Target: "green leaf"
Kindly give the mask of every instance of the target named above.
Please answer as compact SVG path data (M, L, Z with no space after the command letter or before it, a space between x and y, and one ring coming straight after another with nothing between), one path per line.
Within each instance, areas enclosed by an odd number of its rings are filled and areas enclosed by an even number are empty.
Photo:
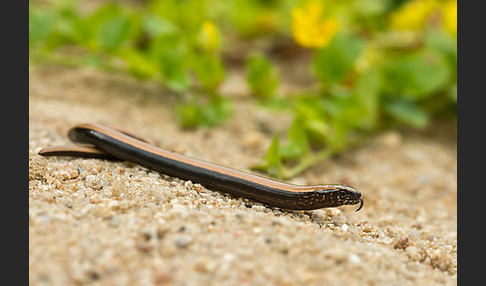
M329 147L334 150L342 150L345 148L346 144L346 136L348 132L350 129L349 124L343 120L342 121L342 117L336 117L338 118L333 118L330 122L331 128L332 126L332 132L330 137L329 135Z
M389 1L385 0L361 0L359 1L353 1L351 7L356 15L363 17L369 17L373 16L382 17L389 5Z
M221 59L218 54L203 53L199 53L193 55L191 62L191 67L195 70L197 77L204 88L211 93L216 93L217 88L224 79L225 75L225 69L223 63Z
M389 93L400 94L405 98L412 100L419 100L430 96L435 92L445 87L449 82L451 78L451 70L445 59L440 54L424 51L413 55L391 60L386 64L385 71L385 75L386 87Z
M282 168L282 158L280 157L279 144L279 134L277 134L272 141L271 145L270 146L266 155L267 165L268 169L274 169L280 171Z
M208 12L206 10L206 0L191 1L185 0L165 0L163 1L148 1L148 10L161 17L168 20L175 25L182 31L191 33L197 31L200 27L201 22L208 16Z
M177 106L177 117L180 125L184 128L189 129L201 126L213 126L228 119L232 112L232 105L231 101L220 96L216 97L212 97L209 101L205 102L198 96L193 96L190 101Z
M165 35L169 35L177 33L178 28L170 21L156 14L152 13L143 18L143 29L152 37L157 37Z
M329 133L330 128L329 127L329 123L323 117L319 118L308 118L305 124L306 131L308 132L308 136L310 140L313 144L324 144L327 140Z
M425 44L427 49L438 52L442 53L453 58L457 58L457 40L452 36L444 31L440 30L428 30L425 35Z
M281 178L285 177L281 154L279 144L279 139L280 135L276 134L271 143L268 149L265 157L265 161L262 165L252 166L252 169L255 170L263 171L271 176Z
M201 125L201 120L198 108L199 107L195 104L191 103L187 103L185 104L176 106L176 111L177 117L179 124L182 128L188 129L196 127Z
M117 54L128 63L129 67L129 71L134 75L139 78L154 78L158 71L158 65L153 60L149 58L147 54L134 49L126 48L127 49L120 50Z
M385 104L385 109L387 113L397 120L401 122L409 125L415 128L420 129L426 127L429 121L428 114L423 111L412 102L404 99L397 100L391 101Z
M201 116L205 125L210 126L217 124L226 120L231 115L232 111L232 106L231 101L221 96L217 96L210 99L209 104L201 106L200 110Z
M328 121L331 128L326 137L330 147L334 150L342 150L346 147L348 139L348 135L351 131L356 130L365 126L367 113L366 107L360 102L350 95L346 96L333 96L326 100L326 109L329 110L330 117Z
M246 80L253 94L257 97L261 99L267 99L272 98L275 94L276 89L279 83L279 79L278 75L275 70L271 64L263 55L259 54L252 54L246 59L245 66Z
M353 91L353 98L357 98L358 103L365 109L365 113L362 119L363 126L368 128L372 128L376 125L379 113L380 95L382 81L380 72L376 69L370 69L363 74L359 79Z
M29 10L29 45L38 42L45 40L51 32L53 28L54 24L54 16L51 11L36 9L31 6Z
M189 89L190 85L190 78L185 68L177 63L178 64L170 63L175 68L169 71L167 68L162 68L164 75L163 83L167 85L167 87L174 91L179 92L183 92Z
M300 118L295 118L289 130L288 135L288 144L281 146L280 151L282 157L287 159L292 158L297 158L306 155L310 153L309 141L302 121Z
M314 62L314 70L318 80L327 85L333 83L337 83L343 80L352 70L355 62L364 49L365 45L363 40L356 36L346 34L342 33L338 33L327 47L316 51Z
M190 87L191 79L188 70L188 56L182 39L176 35L170 35L157 38L152 41L149 47L149 52L150 58L154 59L162 76L163 83L176 92L184 92Z
M457 103L457 84L452 85L449 89L449 92L448 93L451 100Z
M86 24L76 11L66 10L61 13L58 17L56 22L55 29L59 36L58 38L63 38L70 42L82 45L86 42L90 41L90 35L86 28L88 28Z
M97 36L97 40L99 47L106 51L112 52L119 48L120 46L126 39L129 33L130 23L129 18L123 15L121 15L109 20L100 26Z
M101 27L109 21L118 17L123 16L122 6L110 3L104 4L98 7L95 11L83 18L79 18L78 21L73 21L72 25L74 25L75 32L70 34L78 41L78 43L87 48L95 51L101 48L100 40L103 41L105 40L100 39L100 32ZM69 29L64 32L71 32L68 30L72 27L63 27Z
M328 116L328 112L323 105L323 101L316 97L309 97L303 96L299 98L295 108L295 112L296 116L302 123L308 138L311 143L316 144L322 144L326 142L329 131L329 127L327 121Z

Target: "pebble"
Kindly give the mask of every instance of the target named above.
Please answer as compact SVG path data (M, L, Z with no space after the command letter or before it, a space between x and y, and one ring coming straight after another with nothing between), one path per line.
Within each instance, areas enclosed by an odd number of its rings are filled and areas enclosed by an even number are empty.
M346 224L343 224L341 227L342 230L346 232L349 228L350 227Z
M254 210L260 212L264 212L266 209L266 207L261 205L255 205L251 208Z
M125 188L124 185L121 180L114 180L111 184L112 190L111 194L113 197L117 197L124 193Z
M404 237L400 236L401 237L397 237L396 240L394 247L398 249L406 249L409 245L410 244L409 239L408 237Z
M139 251L148 253L149 252L153 249L153 245L150 242L146 241L142 241L137 244L137 248Z
M381 237L377 240L379 240L379 242L381 242L385 244L390 244L394 241L393 240L392 238L388 236L383 236L385 237Z
M168 283L170 283L172 279L170 272L164 269L156 269L153 274L153 283L156 285L168 285Z
M120 223L120 221L118 217L116 216L114 216L109 220L108 225L111 227L118 227Z
M94 175L87 175L85 181L85 185L88 189L89 188L96 190L100 190L103 186L103 183L101 179Z
M326 215L330 217L334 217L339 216L342 212L342 211L336 208L327 208L326 211Z
M359 265L359 263L360 265L362 261L361 259L357 254L353 253L351 254L350 254L348 258L351 263Z
M243 147L250 150L255 150L259 148L263 145L263 135L259 132L252 132L245 134L242 141Z
M192 236L188 235L177 235L175 236L174 236L173 240L176 246L180 248L185 248L189 246L193 241L194 240Z
M405 249L407 254L411 259L415 261L419 261L421 258L420 251L418 247L412 246L410 246Z
M95 204L100 203L102 199L100 195L99 194L95 194L91 196L90 199L90 203Z
M431 259L431 264L436 267L440 269L445 271L449 271L449 269L451 269L452 260L450 256L445 249L435 249L431 251L430 250L429 256Z
M380 136L380 138L383 145L388 148L397 148L402 142L402 136L399 132L395 131L390 131Z

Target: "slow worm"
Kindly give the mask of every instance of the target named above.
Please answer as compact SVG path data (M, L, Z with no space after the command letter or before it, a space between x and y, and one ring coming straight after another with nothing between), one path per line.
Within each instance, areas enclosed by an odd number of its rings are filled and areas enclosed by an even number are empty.
M126 131L121 131L105 126L97 124L80 124L69 130L68 135L73 142L87 144L83 146L70 146L50 147L42 149L39 154L45 156L68 156L101 158L126 160L167 175L199 183L208 189L225 193L238 197L247 198L274 207L291 210L309 210L347 205L359 204L357 211L363 207L363 200L359 191L349 186L336 184L303 186L285 183L189 157L153 146L145 140Z

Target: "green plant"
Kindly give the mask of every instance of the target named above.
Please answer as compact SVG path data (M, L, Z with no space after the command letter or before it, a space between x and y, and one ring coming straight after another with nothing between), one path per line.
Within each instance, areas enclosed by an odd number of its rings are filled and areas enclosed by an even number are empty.
M281 94L279 85L286 80L278 74L274 58L263 52L243 52L245 77L251 92L258 103L266 108L278 106L293 115L293 121L287 132L275 135L263 163L255 168L285 178L295 176L318 162L358 144L377 131L398 126L409 126L416 129L426 128L432 121L440 117L456 118L457 98L457 0L352 0L346 1L324 0L247 0L225 1L209 0L197 1L185 0L149 1L142 5L130 6L105 2L89 13L80 13L78 7L80 2L59 0L44 5L29 3L29 63L31 71L37 62L45 60L74 65L91 65L111 70L125 71L139 78L158 81L178 96L176 114L179 124L185 128L216 125L230 117L233 107L232 102L220 92L220 86L226 79L228 64L224 56L237 45L248 42L251 49L253 42L270 48L275 43L293 40L301 48L294 51L297 55L311 53L311 62L304 62L312 73L314 84L290 94ZM75 51L67 54L58 51L65 46L76 47Z
M29 52L31 60L41 59L77 65L88 64L108 69L124 70L141 79L154 79L178 94L189 93L198 93L197 100L190 98L184 103L185 97L180 95L181 107L176 109L182 126L189 128L205 125L213 125L225 120L231 112L230 103L219 94L218 88L225 77L225 68L221 58L220 47L221 36L213 22L205 18L205 1L188 1L182 5L177 1L150 1L146 7L131 7L109 3L104 3L88 14L79 14L76 3L57 1L47 8L30 3L29 20ZM82 47L79 57L65 56L59 53L51 53L57 49L67 45ZM119 65L119 60L123 61L125 65ZM202 106L194 102L203 102Z
M304 1L304 7L297 11L293 31L296 41L305 47L314 49L314 57L312 61L312 69L319 85L318 89L309 91L297 97L294 103L294 120L286 136L276 135L263 163L255 168L283 178L291 177L303 171L309 167L364 140L377 130L403 124L419 129L426 128L432 119L455 111L457 100L457 44L453 34L434 23L427 25L427 21L415 18L418 22L411 27L416 30L409 31L407 26L394 29L393 22L402 23L400 18L408 18L410 13L415 13L405 3L390 11L392 26L383 25L383 18L378 18L372 13L356 13L357 18L347 18L348 29L336 33L329 27L334 26L332 20L320 20L323 14L322 1ZM440 8L431 2L423 3L414 0L410 5L422 11L420 15L427 17ZM359 27L366 30L350 29L353 25L352 21L357 19L361 22L365 20L367 24ZM382 14L390 7L384 7L374 10ZM317 34L322 35L322 41L311 37ZM323 34L329 32L330 40ZM282 137L287 140L279 142Z
M247 57L245 64L246 79L251 90L254 96L260 100L268 100L274 98L276 95L277 88L279 84L279 77L275 69L272 65L263 55L259 54L252 54Z

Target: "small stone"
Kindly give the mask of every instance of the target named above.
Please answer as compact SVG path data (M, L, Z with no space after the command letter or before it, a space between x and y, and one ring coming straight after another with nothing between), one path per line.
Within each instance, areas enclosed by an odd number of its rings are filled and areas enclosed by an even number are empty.
M158 239L162 239L166 234L169 230L169 226L164 222L160 223L160 221L158 226L157 224L156 231L156 236Z
M407 237L398 237L398 238L395 243L394 248L399 249L406 249L409 245L409 238Z
M406 251L407 254L412 260L417 261L421 259L420 251L418 247L412 246L408 246L410 247L407 247L405 251Z
M156 228L146 227L140 231L141 236L147 241L151 239L151 238L155 238L157 234L157 232Z
M265 211L266 207L259 205L255 205L257 206L253 206L252 209L257 211L261 211L261 212Z
M50 222L51 220L48 214L44 213L40 213L36 219L38 220L36 221L42 224L46 224Z
M244 148L249 149L258 149L263 143L263 137L261 133L257 132L252 132L248 134L246 134L243 138L243 144Z
M373 230L372 226L368 225L364 225L366 226L363 226L362 231L363 229L363 232L367 233L371 233Z
M401 145L402 139L402 137L400 133L395 131L391 131L382 135L381 139L384 146L390 148L395 148Z
M68 172L70 179L74 179L78 177L79 175L79 174L78 170L74 170L72 169L68 171Z
M86 187L91 188L94 190L99 190L102 188L103 184L102 185L102 180L97 177L98 176L92 175L88 175L86 176L85 185Z
M41 193L38 195L39 197L40 198L47 202L51 203L55 203L56 201L56 196L53 194L49 192L44 192L46 193Z
M230 253L225 253L223 257L223 260L226 262L230 262L234 261L236 257L234 257L236 256Z
M114 216L109 220L108 225L111 227L118 227L120 223L120 221L118 217Z
M380 238L382 239L379 239L382 243L387 244L391 244L393 241L393 239L387 236L384 237Z
M169 272L162 269L158 269L154 272L153 277L153 281L155 285L166 285L171 282L172 278Z
M430 252L431 263L433 266L438 268L442 270L452 272L451 268L452 262L450 257L444 249L435 249Z
M179 235L174 237L174 242L177 247L181 248L185 248L189 246L193 241L193 237L188 235Z
M92 271L88 271L87 274L90 280L94 281L99 280L101 276L97 271L91 270Z
M137 244L137 249L142 252L148 253L149 252L153 249L153 245L148 241L142 241Z
M416 176L415 175L415 180L417 183L424 184L428 183L431 179L431 177L427 174L420 174Z
M111 183L112 189L111 195L114 197L118 197L119 196L123 193L125 189L123 183L119 180L115 180L115 181Z
M192 181L188 180L190 181L186 181L184 184L185 189L189 190L193 188L194 185Z
M330 208L326 209L326 215L330 217L334 217L339 215L341 214L341 210L340 210L336 208Z
M350 254L348 258L351 263L355 264L359 264L363 261L361 259L357 254L353 253L351 254Z
M73 204L72 206L72 200L71 199L67 199L64 203L66 207L71 208L72 208Z
M90 199L90 203L95 204L100 203L101 201L101 196L99 194L95 194L91 196Z

